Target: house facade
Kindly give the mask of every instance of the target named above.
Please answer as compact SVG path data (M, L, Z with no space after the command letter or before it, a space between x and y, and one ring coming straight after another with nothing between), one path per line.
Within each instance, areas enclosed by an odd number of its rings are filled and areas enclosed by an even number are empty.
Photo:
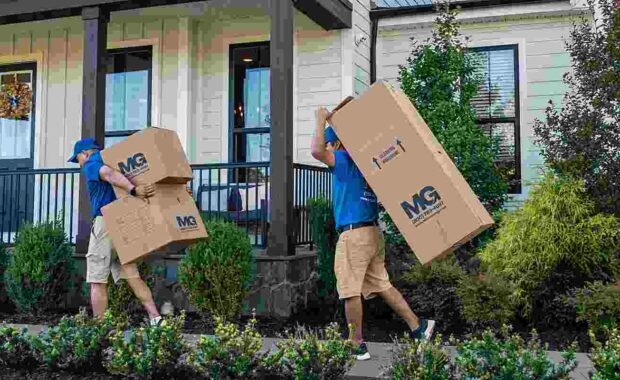
M21 0L0 3L0 84L24 83L32 87L32 112L19 120L0 117L0 236L5 243L11 243L22 220L45 220L60 214L78 255L83 254L89 231L88 204L77 168L65 162L80 137L93 137L107 147L148 126L175 129L194 169L193 191L201 211L223 213L244 226L256 245L267 250L257 255L259 277L248 302L268 312L286 316L314 290L316 256L298 246L310 242L306 203L313 196L330 196L330 179L323 166L311 157L310 148L317 106L334 107L347 95L360 95L374 80L385 80L398 86L398 65L405 63L410 51L410 36L422 40L429 35L434 15L430 2L417 0L212 0L206 1L162 0L140 3L118 0L47 1ZM571 64L561 39L567 37L573 20L585 10L570 0L467 1L456 1L461 7L462 33L472 37L471 43L485 58L486 90L476 99L482 128L502 140L502 163L513 169L512 205L518 205L526 196L531 182L538 177L542 161L532 138L532 120L542 116L549 98L559 103L566 89L560 80ZM167 260L175 263L179 257L170 256Z

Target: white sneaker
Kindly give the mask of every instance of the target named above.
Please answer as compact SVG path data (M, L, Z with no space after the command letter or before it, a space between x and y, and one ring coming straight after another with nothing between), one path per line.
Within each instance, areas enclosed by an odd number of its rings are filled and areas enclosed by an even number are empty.
M150 323L152 327L159 327L160 324L162 320L162 317L160 316L157 317L150 320Z

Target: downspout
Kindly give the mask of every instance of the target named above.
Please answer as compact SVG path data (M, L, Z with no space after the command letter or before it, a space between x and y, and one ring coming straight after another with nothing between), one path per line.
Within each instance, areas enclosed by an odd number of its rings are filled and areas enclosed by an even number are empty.
M370 14L371 22L371 35L370 58L370 71L371 69L370 76L370 83L372 84L376 82L376 71L377 67L376 50L377 41L378 27L379 18L371 10Z

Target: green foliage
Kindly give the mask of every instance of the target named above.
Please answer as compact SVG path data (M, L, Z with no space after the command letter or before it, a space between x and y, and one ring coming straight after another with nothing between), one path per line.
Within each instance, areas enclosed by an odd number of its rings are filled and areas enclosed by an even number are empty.
M596 340L594 333L590 331L590 336L593 343L592 355L591 356L595 371L592 375L592 380L617 380L620 373L620 332L617 327L611 330L610 329L608 340L604 344Z
M63 318L58 324L41 333L33 342L33 349L39 360L50 368L56 370L66 370L81 373L93 371L98 369L102 370L102 353L107 346L107 338L113 326L110 313L107 312L103 321L87 319L81 314L71 318Z
M37 225L27 224L22 226L16 237L15 247L9 263L4 275L7 292L12 302L23 312L33 312L38 313L55 308L61 303L67 291L72 284L71 277L75 270L74 260L72 256L72 249L63 228L62 221L56 220L49 222L44 222Z
M515 300L524 307L525 314L529 315L531 308L530 299L531 293L560 263L565 263L578 272L587 274L596 269L607 270L612 273L617 271L618 261L616 254L620 246L620 234L616 218L610 215L596 214L593 204L587 197L582 182L547 174L539 185L535 187L521 209L506 215L497 231L497 238L486 246L479 255L482 260L493 272L515 284Z
M252 248L248 235L232 223L216 220L206 220L205 224L209 237L189 247L179 266L179 281L187 293L191 302L201 311L207 311L212 315L229 320L240 312L251 280Z
M262 347L262 337L255 329L256 320L254 318L249 321L244 331L240 332L237 326L231 323L224 323L220 318L216 318L215 337L207 336L201 336L196 348L187 355L186 363L199 374L206 378L214 380L260 378L261 362L262 355L258 353Z
M433 341L423 343L418 340L412 340L405 334L402 342L397 339L394 342L394 349L392 352L392 362L387 366L382 366L381 378L396 380L448 380L454 378L454 367L451 363L449 354L445 348L441 346L442 336L438 333Z
M323 198L318 198L308 200L308 206L310 210L310 219L312 238L318 249L318 284L317 289L319 296L324 297L333 294L336 289L336 277L334 271L334 258L338 235L335 226L335 222L331 202Z
M546 163L558 172L574 176L584 180L588 192L593 198L599 210L620 216L620 156L618 152L620 148L620 67L620 43L620 7L612 4L613 0L588 0L594 20L590 17L585 17L578 23L573 26L566 47L571 59L571 70L563 77L568 89L560 106L549 101L544 121L536 120L534 126L536 141L542 148Z
M414 283L423 283L435 281L447 284L458 285L465 276L465 274L456 261L453 255L452 255L445 259L434 260L430 264L426 266L419 264L412 267L403 277L403 280Z
M356 347L350 340L344 340L341 336L335 323L327 327L324 333L311 333L304 328L298 326L294 334L289 335L286 339L277 343L275 349L270 352L264 360L263 364L267 371L278 378L300 380L317 380L342 379L355 362L353 351Z
M450 10L445 4L440 7L438 15L435 21L433 35L423 45L413 39L413 50L405 65L400 67L399 81L402 90L407 95L445 150L481 201L494 210L500 209L505 200L508 187L500 172L494 164L499 152L498 147L476 123L477 116L471 102L477 93L482 78L477 74L477 68L480 64L478 55L467 53L467 48L459 33L459 26L456 20L457 10Z
M130 329L126 331L120 329L110 337L111 347L104 352L104 364L109 373L128 377L149 378L157 377L166 378L171 377L178 365L178 360L187 350L182 334L185 318L185 313L172 319L165 318L159 327L150 326Z
M23 368L28 368L37 364L37 360L33 353L32 346L33 337L29 335L26 328L20 331L19 331L13 327L5 326L0 326L0 367Z
M6 290L4 284L4 274L9 262L10 257L4 244L0 241L0 303L6 302Z
M613 285L606 285L598 281L590 284L586 287L576 291L574 303L577 311L578 321L586 321L594 332L600 332L606 329L612 329L618 327L618 322L620 322L620 288ZM565 300L570 303L570 298Z
M128 325L130 321L130 313L137 310L142 311L142 306L125 279L121 279L115 284L110 274L108 281L108 299L109 297L108 309L110 310L114 325ZM153 287L156 276L160 274L160 268L153 268L142 261L138 266L139 272L149 288Z
M570 372L575 369L577 364L574 346L562 353L563 361L556 365L553 360L547 356L547 347L541 345L535 330L527 343L517 335L510 335L509 329L504 326L498 337L490 330L486 330L481 337L477 337L462 343L452 342L457 345L457 355L455 360L458 372L463 379L497 380L520 379L542 380L569 379Z
M513 289L510 283L490 273L485 275L481 278L477 276L466 276L460 283L457 289L457 293L461 301L463 318L477 327L486 326L498 327L509 322L514 317L516 308L512 299Z

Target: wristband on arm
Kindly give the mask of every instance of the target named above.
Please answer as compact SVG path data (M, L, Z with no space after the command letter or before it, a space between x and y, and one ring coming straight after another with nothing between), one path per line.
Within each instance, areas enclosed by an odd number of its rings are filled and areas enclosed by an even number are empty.
M136 195L136 187L133 187L130 191L130 195L135 197Z

